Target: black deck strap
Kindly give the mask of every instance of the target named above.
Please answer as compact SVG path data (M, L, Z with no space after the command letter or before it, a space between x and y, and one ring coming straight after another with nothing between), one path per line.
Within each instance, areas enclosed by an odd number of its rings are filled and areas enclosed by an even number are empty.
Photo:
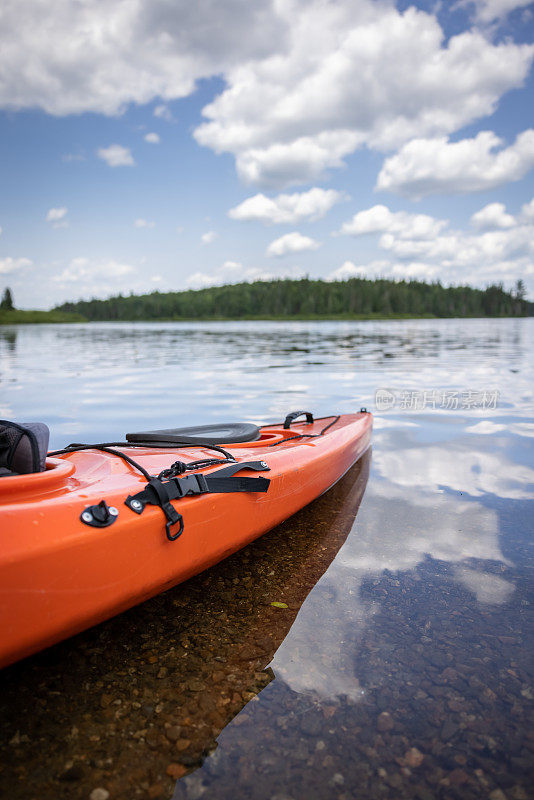
M170 502L171 498L164 483L160 481L156 478L152 478L149 483L147 488L153 492L156 500L153 504L161 507L165 515L167 522L165 528L168 541L174 541L182 534L184 527L182 516L176 511ZM171 533L171 527L179 523L179 529L175 534Z
M250 461L248 462L236 462L229 465L206 476L206 479L210 479L214 477L229 477L234 475L243 469L248 469L254 471L270 471L270 469L264 461Z
M261 477L256 478L246 477L232 477L238 472L245 469L256 471L270 471L266 462L249 462L233 463L217 472L206 475L202 473L195 473L181 477L174 477L167 481L162 481L157 478L152 478L141 492L127 497L125 503L134 513L141 514L147 504L154 505L161 507L167 520L166 529L167 538L172 542L180 536L184 528L182 516L175 510L170 501L193 495L209 493L266 492L270 483L269 479ZM175 534L170 533L171 526L180 523L179 531Z
M283 425L284 429L289 429L292 422L294 422L299 416L306 415L306 424L312 424L314 420L313 416L311 412L303 411L296 411L289 413L286 417Z

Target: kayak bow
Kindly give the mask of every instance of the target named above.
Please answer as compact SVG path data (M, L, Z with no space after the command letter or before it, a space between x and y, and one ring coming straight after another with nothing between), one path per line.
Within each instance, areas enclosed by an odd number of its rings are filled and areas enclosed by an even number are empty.
M214 444L195 432L188 443L182 432L160 431L129 436L130 442L116 447L76 445L47 458L45 471L28 474L13 474L0 476L0 625L0 666L4 666L85 629L183 581L225 558L284 520L333 486L370 446L373 415L363 410L359 413L316 419L307 413L306 422L295 422L296 414L287 416L284 425L266 425L242 435L237 443ZM232 425L226 437L232 439Z

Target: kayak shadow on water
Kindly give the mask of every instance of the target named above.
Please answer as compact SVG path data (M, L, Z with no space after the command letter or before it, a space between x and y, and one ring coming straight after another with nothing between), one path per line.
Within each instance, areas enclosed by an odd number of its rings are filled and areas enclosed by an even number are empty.
M40 798L87 797L95 787L105 787L113 799L137 796L169 798L176 780L197 768L216 747L216 739L228 723L274 679L269 663L288 633L306 597L326 571L352 529L367 483L372 452L368 451L332 489L260 539L199 576L111 620L0 672L0 708L4 724L0 745L0 794L11 798L36 796Z

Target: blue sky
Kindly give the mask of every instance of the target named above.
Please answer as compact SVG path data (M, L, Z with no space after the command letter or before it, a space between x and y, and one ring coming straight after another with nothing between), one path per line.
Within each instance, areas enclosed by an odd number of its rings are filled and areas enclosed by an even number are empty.
M165 291L262 278L305 275L334 279L357 275L417 278L483 286L500 279L509 287L522 277L534 296L534 133L533 114L534 4L518 0L442 3L371 0L202 0L169 4L161 0L93 0L84 4L50 0L45 16L39 0L6 0L0 10L0 289L9 284L19 307L47 308L65 300L156 290Z

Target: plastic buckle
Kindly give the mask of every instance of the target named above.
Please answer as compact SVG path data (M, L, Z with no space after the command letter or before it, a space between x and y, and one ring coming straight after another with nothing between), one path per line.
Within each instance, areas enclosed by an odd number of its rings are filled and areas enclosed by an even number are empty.
M205 478L202 473L193 473L193 474L174 479L176 486L180 493L177 497L181 498L190 495L194 495L208 493L209 489Z

